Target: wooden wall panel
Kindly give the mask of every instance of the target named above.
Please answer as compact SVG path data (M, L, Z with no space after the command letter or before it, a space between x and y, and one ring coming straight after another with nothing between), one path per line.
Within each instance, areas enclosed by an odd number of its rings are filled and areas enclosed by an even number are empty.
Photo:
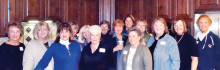
M68 20L66 21L71 21L75 22L79 24L81 24L81 20L80 20L82 15L81 14L82 10L81 12L81 4L82 6L81 0L68 0L67 12L65 13L68 13L67 18Z
M81 21L85 24L79 24L82 25L86 24L91 25L95 25L99 24L99 0L85 0L83 4L83 18L82 16L83 21Z
M115 15L116 19L122 19L123 21L123 19L127 14L131 14L131 9L129 8L131 8L130 4L130 0L116 0L115 2L116 4L115 9L116 7L115 11L116 11Z
M5 30L4 31L5 26L4 13L4 0L0 0L0 37L4 36Z
M110 23L114 23L113 22L115 19L115 0L99 0L99 22L103 21L101 20L106 20L110 22Z
M172 14L171 16L172 10L171 12L172 4L171 0L154 0L154 6L153 4L154 12L154 17L160 17L164 18L169 21L172 19Z
M187 19L193 19L194 17L194 9L193 4L194 6L193 2L195 1L191 0L174 0L173 3L174 1L173 6L174 7L173 10L174 18L179 17Z
M146 14L145 11L144 5L143 7L144 1L142 0L132 0L130 4L131 4L131 11L132 9L131 13L135 18L135 19L139 20L137 19L144 19L144 15Z
M196 0L195 4L196 2L196 10L199 11L207 11L208 10L213 11L220 10L220 3L219 5L220 0Z
M63 8L60 7L62 7L66 4L62 4L65 3L63 1L65 0L46 0L46 9L45 7L46 14L45 12L46 16L46 20L60 21L64 21L62 18L61 20L61 16L65 16L61 13L63 13Z
M32 19L36 20L34 19L43 20L45 19L45 0L22 0L24 1L23 4L24 5L23 9L24 15L23 13L24 17L23 16L24 20L22 21L34 20Z

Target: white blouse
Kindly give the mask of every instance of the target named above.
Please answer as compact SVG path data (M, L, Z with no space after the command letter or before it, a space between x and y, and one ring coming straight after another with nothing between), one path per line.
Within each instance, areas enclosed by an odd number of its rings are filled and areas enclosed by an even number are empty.
M136 48L134 49L135 48L130 47L128 56L127 63L126 70L132 70L132 64L133 58L135 54L136 50Z

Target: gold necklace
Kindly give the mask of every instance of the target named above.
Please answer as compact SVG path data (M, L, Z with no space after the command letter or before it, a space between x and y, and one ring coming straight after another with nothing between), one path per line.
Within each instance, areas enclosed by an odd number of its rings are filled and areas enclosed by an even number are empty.
M179 39L177 43L179 43L182 39L184 35L185 34L183 34L180 39ZM175 38L177 41L176 35Z

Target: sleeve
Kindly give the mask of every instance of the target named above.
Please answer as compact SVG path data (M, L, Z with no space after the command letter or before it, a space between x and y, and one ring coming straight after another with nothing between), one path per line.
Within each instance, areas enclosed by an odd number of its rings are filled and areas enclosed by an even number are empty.
M198 57L198 47L196 43L196 40L192 37L190 38L192 38L191 42L192 40L191 47L191 52L192 52L191 56Z
M117 69L118 70L126 70L124 69L123 60L123 54L124 50L123 48L122 53L120 56L119 60L117 62L118 65L116 66L118 66Z
M169 47L169 55L171 59L171 69L174 70L179 70L180 66L180 59L179 50L177 44L177 43L173 38L170 42Z
M152 45L154 41L154 37L152 36L151 36L146 44L146 45L148 48Z
M34 66L34 51L32 46L30 45L33 43L29 42L26 47L25 52L24 50L23 61L23 70L32 70Z
M144 47L143 49L144 55L143 54L144 60L143 58L145 68L143 69L148 70L152 70L153 69L152 64L152 56L148 48Z
M34 70L44 70L48 65L51 60L52 57L55 49L56 47L56 45L54 44L52 44L51 47L48 48L48 49L45 53L42 58L39 62Z
M216 60L216 70L220 70L220 39L217 35L215 39L214 37L215 41L214 39L215 42L214 43L216 46L215 45L216 49L215 47L216 51L215 49L216 57L217 57Z
M85 54L84 56L85 48L86 48L85 46L81 53L79 64L79 70L84 70L84 66L85 68L84 63L84 58Z

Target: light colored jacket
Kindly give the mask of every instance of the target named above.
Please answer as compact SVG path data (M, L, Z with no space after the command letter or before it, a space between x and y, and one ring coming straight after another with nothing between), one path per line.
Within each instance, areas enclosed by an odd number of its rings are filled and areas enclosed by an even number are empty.
M24 52L23 59L23 70L34 70L34 69L37 65L39 61L40 61L47 49L43 43L39 40L31 40L27 45ZM45 70L53 70L54 63L52 59L49 64ZM47 40L48 42L49 47L54 41L50 39Z
M152 57L150 52L148 48L141 44L140 43L136 50L135 54L133 58L132 65L132 70L152 70ZM125 46L127 47L123 48L122 53L120 59L118 63L119 65L118 70L126 70L127 62L128 57L129 53L130 46Z
M154 50L153 56L154 60L153 58L154 62L154 70L179 70L180 66L180 58L178 46L176 40L172 37L170 35L166 34L164 37L158 40L156 46ZM149 40L148 39L147 47L150 47L153 43L155 40L154 36L151 36Z

